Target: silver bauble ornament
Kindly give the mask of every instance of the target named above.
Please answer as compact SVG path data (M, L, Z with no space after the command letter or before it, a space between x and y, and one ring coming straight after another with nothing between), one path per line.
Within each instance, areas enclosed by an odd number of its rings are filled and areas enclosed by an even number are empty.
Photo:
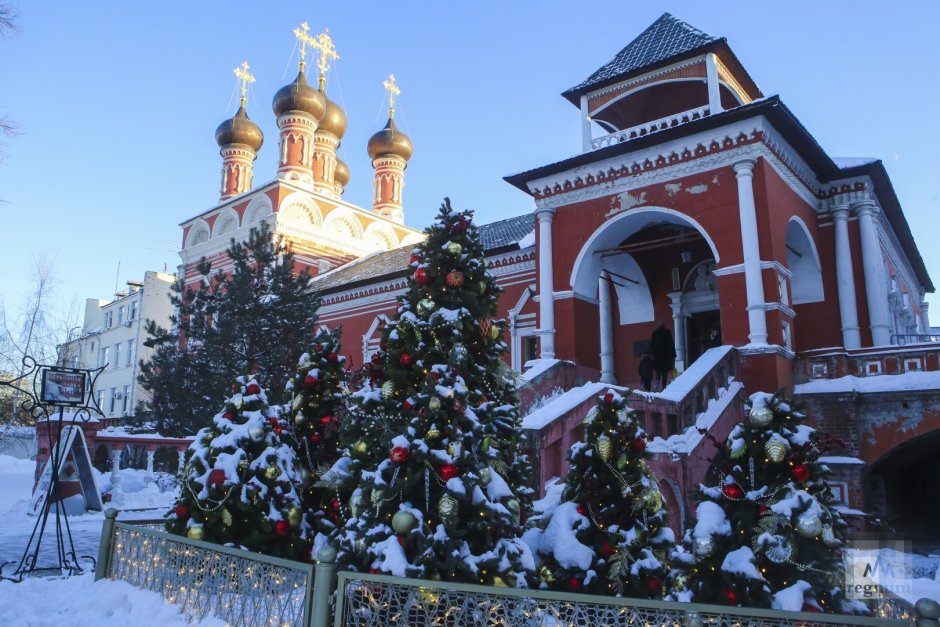
M481 481L484 485L488 485L492 479L491 472L492 472L489 466L484 466L486 467L481 468L479 472Z
M357 518L364 510L366 505L366 501L361 490L356 490L351 496L349 502L349 507L352 517Z
M306 423L307 422L307 418L302 412L298 412L295 416L294 419L294 423L297 425L302 425Z
M778 564L786 562L792 558L793 554L793 546L786 538L774 534L773 538L775 542L765 547L765 555L770 561Z
M786 457L788 449L785 443L779 439L773 438L766 442L764 447L766 456L771 462L778 463L782 462Z
M752 408L749 414L749 419L752 424L757 427L766 427L772 422L774 415L773 410L766 406L759 406L761 407Z
M693 540L693 552L700 557L706 557L712 554L715 547L713 538L710 536L696 536Z
M265 429L261 427L252 427L248 429L249 438L254 442L261 442L265 437Z
M462 252L462 245L456 242L451 242L447 244L446 248L449 253L455 255L460 255Z
M468 356L468 352L464 345L458 343L451 349L450 354L450 364L460 364L466 360Z
M416 522L415 516L410 512L404 510L400 510L395 513L392 519L392 527L397 533L402 534L407 533L413 529Z
M606 463L610 460L613 450L613 442L607 435L602 435L597 438L596 449L602 461Z
M437 397L430 397L428 404L428 408L432 411L438 411L441 407L441 400Z
M381 394L382 398L386 400L390 400L394 396L395 392L395 384L391 381L386 381L381 388Z
M513 515L518 525L521 521L521 507L519 502L517 499L511 498L506 503L507 508Z
M818 537L823 531L823 525L819 516L811 512L804 512L798 516L796 523L796 529L798 533L804 537L811 538Z
M438 512L443 523L447 526L453 525L457 520L458 507L459 505L456 499L448 494L444 494L440 499L438 505Z
M436 309L436 304L433 300L429 299L423 299L418 302L417 307L417 311L419 315L426 315L432 312Z

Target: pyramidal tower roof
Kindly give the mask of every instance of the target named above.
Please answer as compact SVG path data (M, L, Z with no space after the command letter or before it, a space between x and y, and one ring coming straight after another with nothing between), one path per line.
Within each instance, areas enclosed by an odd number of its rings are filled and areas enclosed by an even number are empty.
M575 104L582 93L611 82L643 69L673 58L680 57L716 42L724 42L723 38L713 37L666 12L618 53L612 60L601 67L582 83L566 91L562 95Z

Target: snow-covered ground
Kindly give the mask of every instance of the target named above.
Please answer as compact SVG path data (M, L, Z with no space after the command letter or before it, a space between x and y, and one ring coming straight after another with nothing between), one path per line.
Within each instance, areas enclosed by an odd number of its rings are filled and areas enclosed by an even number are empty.
M20 583L0 580L0 625L39 626L62 624L79 626L124 626L137 623L174 626L191 625L190 621L179 613L179 608L169 604L158 594L140 590L124 582L112 581L94 582L93 571L83 575L66 578L29 578ZM35 466L33 461L0 454L0 518L5 522L0 527L0 564L4 564L3 574L11 574L19 563L37 519L28 514ZM127 469L120 472L118 486L112 487L111 473L97 474L96 478L101 492L112 492L112 501L108 506L121 510L120 520L161 518L174 501L177 489L174 477L164 474L148 477L145 471ZM96 557L104 518L100 511L68 518L77 555ZM54 519L50 518L43 540L39 566L54 564ZM199 625L222 625L221 620L205 620ZM91 569L92 562L84 561L80 564Z

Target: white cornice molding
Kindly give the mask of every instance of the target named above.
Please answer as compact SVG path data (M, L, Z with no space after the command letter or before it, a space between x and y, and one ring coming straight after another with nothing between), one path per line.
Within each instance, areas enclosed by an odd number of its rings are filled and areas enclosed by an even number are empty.
M597 90L588 92L584 94L588 99L597 98L612 93L623 91L624 94L628 93L633 87L674 71L704 63L706 58L703 54L689 59L687 59L629 79L624 81L621 81Z
M774 260L761 260L760 264L761 270L769 269L774 270L790 279L793 273L784 265ZM721 276L742 273L744 272L744 264L740 263L714 269L712 272L715 276Z

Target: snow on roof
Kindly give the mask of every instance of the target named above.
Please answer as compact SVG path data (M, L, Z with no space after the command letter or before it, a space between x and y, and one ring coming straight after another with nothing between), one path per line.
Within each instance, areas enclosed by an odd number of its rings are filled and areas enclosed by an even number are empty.
M850 375L834 379L819 379L793 386L795 395L811 394L844 393L872 393L922 391L935 391L940 390L940 371L916 371L893 375L881 375L858 377Z
M880 159L869 157L832 157L833 162L841 169L845 169L877 162Z
M593 382L569 390L543 406L537 409L523 418L522 427L526 429L540 429L587 400L593 396L599 395L604 389L614 389L621 390L625 389L603 383Z

